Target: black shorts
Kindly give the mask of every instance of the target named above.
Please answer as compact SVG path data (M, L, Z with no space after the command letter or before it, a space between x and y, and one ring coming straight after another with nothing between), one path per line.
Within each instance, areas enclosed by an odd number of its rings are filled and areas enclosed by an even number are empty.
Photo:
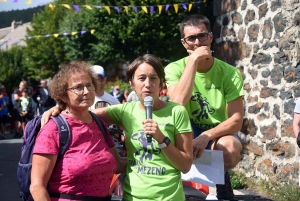
M6 124L8 121L8 115L0 115L0 124Z

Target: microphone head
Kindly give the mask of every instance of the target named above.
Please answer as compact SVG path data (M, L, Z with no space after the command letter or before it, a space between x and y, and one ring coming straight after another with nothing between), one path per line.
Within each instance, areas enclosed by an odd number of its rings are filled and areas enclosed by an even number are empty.
M146 96L144 100L144 105L145 107L149 106L153 107L154 103L154 101L152 97L150 96Z

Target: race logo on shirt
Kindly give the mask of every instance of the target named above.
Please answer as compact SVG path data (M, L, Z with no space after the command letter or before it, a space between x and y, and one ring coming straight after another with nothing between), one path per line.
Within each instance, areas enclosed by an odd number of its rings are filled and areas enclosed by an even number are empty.
M131 138L132 141L138 141L139 147L138 145L138 149L134 154L135 160L128 160L130 166L135 166L137 173L142 174L157 175L161 175L165 174L166 167L154 167L146 166L143 164L147 161L152 161L153 159L153 155L157 155L161 153L161 149L156 146L157 147L153 146L158 143L157 142L154 138L152 138L152 142L148 143L147 140L146 135L144 132L144 130L140 130L139 132L132 135Z
M205 130L215 127L215 125L209 124L205 124L201 123L204 119L208 119L209 118L209 114L213 114L215 111L215 109L211 108L211 107L205 96L204 98L200 92L196 92L191 98L191 101L196 102L199 106L200 109L195 109L197 110L192 111L192 119L191 119L194 125L195 123L196 127L201 128Z

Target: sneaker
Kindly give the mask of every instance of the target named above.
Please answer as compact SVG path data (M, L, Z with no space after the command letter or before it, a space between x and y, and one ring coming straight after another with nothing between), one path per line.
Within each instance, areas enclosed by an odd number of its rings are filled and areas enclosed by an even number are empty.
M233 199L234 195L233 190L231 185L230 176L228 172L229 171L226 171L225 176L225 183L224 185L218 184L216 185L217 197L218 199L229 200Z

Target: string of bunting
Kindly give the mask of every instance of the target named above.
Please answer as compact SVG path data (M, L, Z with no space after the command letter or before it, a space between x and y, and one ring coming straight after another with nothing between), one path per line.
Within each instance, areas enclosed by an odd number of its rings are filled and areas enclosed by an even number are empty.
M201 1L197 1L199 2L185 3L168 4L162 5L155 5L157 6L151 5L140 6L132 5L122 6L94 5L78 5L62 4L58 4L70 10L73 8L74 9L78 12L83 8L90 10L96 9L100 9L104 8L110 16L112 10L116 10L119 15L121 12L121 8L122 10L123 8L127 15L128 15L130 7L131 8L136 12L134 13L138 13L138 10L141 9L147 14L148 14L148 9L152 15L155 11L155 7L157 7L159 15L162 11L164 7L165 8L165 12L168 12L171 6L172 8L172 5L177 14L180 7L180 6L185 10L190 11L192 8L193 4L199 4L200 6ZM48 6L52 11L55 9L55 5L51 3L47 5L46 6ZM27 0L28 1L24 3L26 4L31 4L33 0ZM18 0L13 0L13 3L18 3ZM0 0L0 2L7 2L7 0ZM203 3L206 3L206 0L202 0ZM45 5L45 3L40 4Z
M93 34L97 31L94 29L90 29L92 30L84 30L80 31L66 32L62 33L48 34L32 36L26 36L22 38L21 37L5 39L1 39L0 42L6 42L10 41L17 40L17 42L21 40L27 39L29 40L33 38L39 38L43 37L47 38L52 36L56 38L59 36L66 36L70 35L73 36L79 34L83 35L88 32L91 32L89 33Z
M163 5L159 5L153 6L155 5L138 6L132 5L134 6L109 6L103 5L105 6L97 5L78 5L60 4L60 5L70 10L73 8L78 12L80 12L80 9L84 8L90 10L96 9L100 9L104 8L110 16L111 10L115 9L119 15L121 12L122 7L128 16L130 7L131 8L136 12L134 13L138 13L138 9L142 9L146 14L148 14L148 9L152 15L155 11L155 7L157 7L159 15L160 14L161 14L163 8L165 8L165 13L166 11L167 13L172 5L177 14L180 6L185 10L191 11L193 4L200 4L200 0L199 2L187 3L167 4ZM53 11L55 9L55 5L49 3L48 7ZM207 0L203 0L204 4Z

